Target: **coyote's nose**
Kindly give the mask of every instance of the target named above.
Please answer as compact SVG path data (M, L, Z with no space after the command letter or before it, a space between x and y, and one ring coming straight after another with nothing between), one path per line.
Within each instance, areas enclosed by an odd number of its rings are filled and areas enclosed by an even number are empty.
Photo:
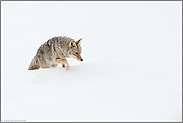
M80 60L83 61L83 59Z

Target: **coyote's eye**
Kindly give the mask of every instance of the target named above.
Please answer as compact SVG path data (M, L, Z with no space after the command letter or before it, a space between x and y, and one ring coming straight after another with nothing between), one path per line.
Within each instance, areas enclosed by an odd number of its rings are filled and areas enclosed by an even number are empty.
M78 54L77 51L76 54Z

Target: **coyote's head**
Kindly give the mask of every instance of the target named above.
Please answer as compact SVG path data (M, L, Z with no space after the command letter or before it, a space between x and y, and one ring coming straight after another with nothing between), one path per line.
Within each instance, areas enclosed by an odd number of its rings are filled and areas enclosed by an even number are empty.
M79 39L79 40L75 42L74 40L71 40L68 46L68 49L69 57L74 58L75 58L79 61L83 61L83 60L80 54L81 54L81 49L80 42L82 39L83 38Z

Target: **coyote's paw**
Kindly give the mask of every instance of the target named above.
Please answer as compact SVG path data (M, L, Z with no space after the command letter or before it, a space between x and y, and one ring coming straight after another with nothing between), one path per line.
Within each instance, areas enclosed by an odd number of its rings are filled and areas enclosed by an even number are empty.
M63 63L62 62L62 67L65 68L65 64Z
M68 65L66 65L66 70L69 70L70 66Z

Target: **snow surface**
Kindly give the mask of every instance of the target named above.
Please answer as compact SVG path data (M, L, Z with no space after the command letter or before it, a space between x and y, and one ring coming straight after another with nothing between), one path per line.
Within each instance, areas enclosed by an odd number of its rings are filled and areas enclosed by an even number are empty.
M177 121L182 121L182 82L181 84L182 74L182 41L182 2L99 2L18 2L2 1L2 26L1 53L2 57L1 82L1 121L13 121L19 120L28 121L122 121L136 121L149 121L153 122L158 121L170 122ZM71 66L69 71L60 67L47 69L41 69L33 71L28 71L27 69L39 46L50 38L65 35L75 39L83 38L82 45L82 56L84 60L82 63L74 59L68 59Z

